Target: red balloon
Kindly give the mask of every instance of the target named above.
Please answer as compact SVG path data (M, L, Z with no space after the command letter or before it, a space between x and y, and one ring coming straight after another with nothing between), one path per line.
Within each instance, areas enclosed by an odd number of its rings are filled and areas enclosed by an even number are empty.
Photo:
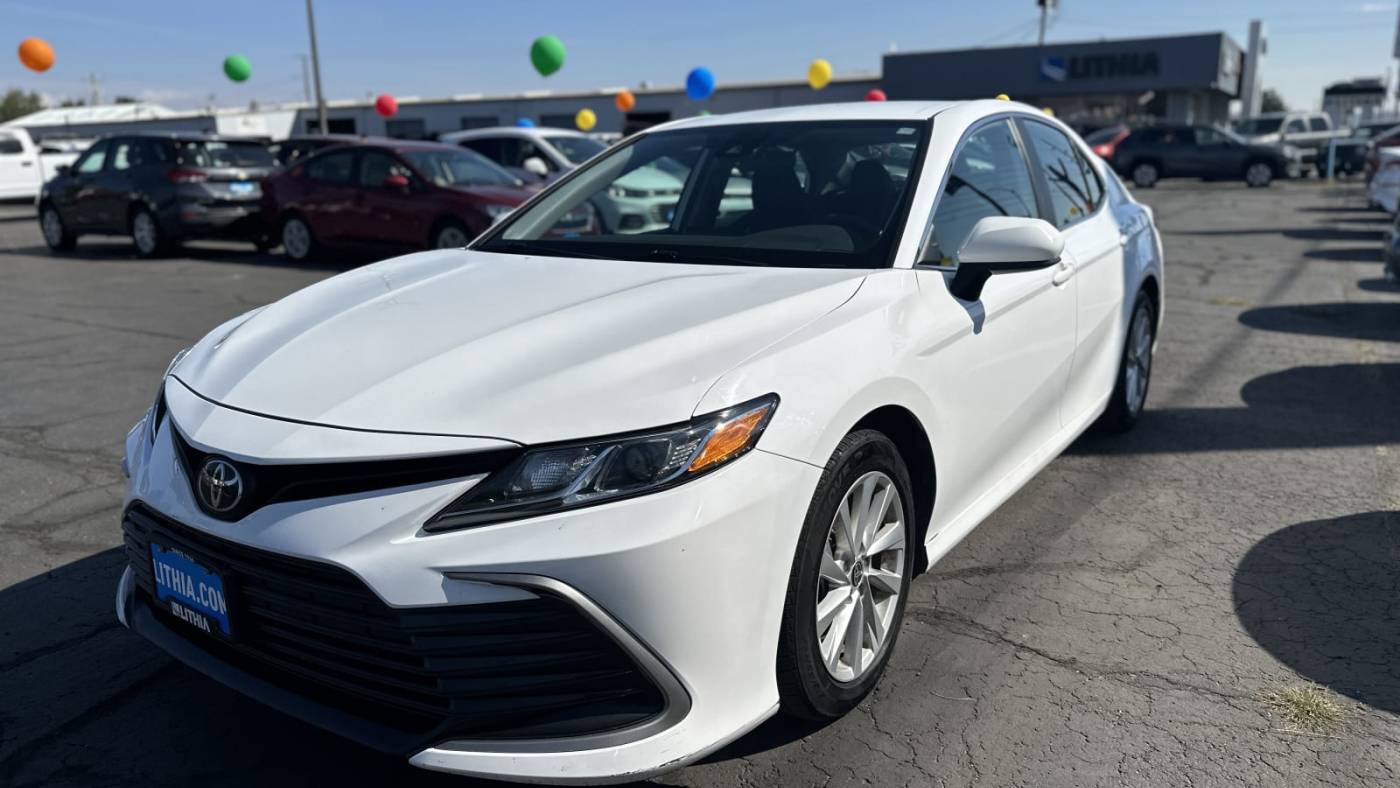
M884 91L878 88L872 88L865 96L865 101L886 101L887 97Z
M397 113L398 109L398 104L395 98L388 94L382 94L377 97L374 105L377 113L381 116L386 118L391 117Z

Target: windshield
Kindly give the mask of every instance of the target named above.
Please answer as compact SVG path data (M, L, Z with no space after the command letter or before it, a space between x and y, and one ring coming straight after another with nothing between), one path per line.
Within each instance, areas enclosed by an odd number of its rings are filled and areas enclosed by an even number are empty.
M607 146L593 139L586 137L564 136L552 136L546 138L550 145L556 148L572 164L580 164L605 150Z
M714 126L649 134L604 153L485 237L476 247L488 251L667 262L812 267L874 268L887 266L907 215L911 173L917 172L928 124L915 122L861 121L857 122L801 122ZM561 218L587 202L595 206L603 223L596 234L552 237ZM626 187L647 175L678 183L679 189L655 189L642 193Z
M518 179L480 155L466 150L407 150L399 153L427 179L439 186L471 187L476 186L519 186Z
M1282 118L1255 118L1236 122L1236 131L1241 134L1251 136L1255 135L1270 134L1278 132L1282 124Z
M195 167L273 167L277 165L276 160L264 145L253 142L231 141L176 141L179 165Z

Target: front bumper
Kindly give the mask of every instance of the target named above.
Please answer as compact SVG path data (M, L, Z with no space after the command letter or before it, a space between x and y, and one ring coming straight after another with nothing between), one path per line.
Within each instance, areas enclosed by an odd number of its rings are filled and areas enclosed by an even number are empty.
M207 537L286 556L326 563L347 571L394 611L447 611L548 595L565 599L622 647L667 697L665 711L642 724L594 734L503 739L459 737L423 743L389 738L417 767L527 782L590 783L630 780L676 768L739 736L775 712L778 698L774 671L785 590L796 538L821 469L757 450L725 469L672 490L568 513L441 534L423 534L420 523L478 480L458 480L333 498L270 504L232 524L210 519L197 508L175 457L168 420L151 447L143 446L141 429L127 442L131 479L127 504L143 505ZM128 626L198 669L283 711L368 743L385 733L371 719L347 714L243 670L173 628L178 623L156 614L128 572L119 589L118 612ZM264 418L242 415L246 431L256 432Z

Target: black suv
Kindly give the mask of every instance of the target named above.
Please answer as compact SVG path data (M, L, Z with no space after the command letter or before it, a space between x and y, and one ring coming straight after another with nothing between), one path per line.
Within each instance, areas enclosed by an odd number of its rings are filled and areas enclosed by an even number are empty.
M1111 160L1115 170L1128 177L1139 187L1150 187L1163 177L1189 177L1213 179L1243 178L1250 187L1268 186L1274 178L1297 177L1299 168L1297 156L1282 148L1248 143L1226 130L1206 125L1159 125L1132 130L1114 149Z
M163 254L185 238L227 238L251 241L261 249L269 247L268 234L260 219L261 180L276 169L276 161L261 141L243 138L177 133L112 136L96 142L69 167L59 168L58 175L44 186L38 202L39 221L46 242L53 250L69 250L83 234L130 235L140 256L147 257Z

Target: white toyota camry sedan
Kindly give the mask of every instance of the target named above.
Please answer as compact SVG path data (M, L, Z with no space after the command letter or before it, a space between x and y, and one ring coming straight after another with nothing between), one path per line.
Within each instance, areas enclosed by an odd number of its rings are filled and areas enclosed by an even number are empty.
M1065 125L1025 105L994 100L814 106L680 120L629 139L552 185L467 248L403 256L338 275L219 326L169 365L153 407L127 437L123 528L129 564L119 584L116 613L127 626L194 668L273 707L429 769L531 782L612 782L668 771L716 749L778 712L825 720L847 713L873 689L894 649L911 583L1092 424L1111 431L1131 428L1144 406L1163 301L1163 257L1153 218ZM560 231L561 218L643 167L676 174L684 185L661 230L583 235Z

